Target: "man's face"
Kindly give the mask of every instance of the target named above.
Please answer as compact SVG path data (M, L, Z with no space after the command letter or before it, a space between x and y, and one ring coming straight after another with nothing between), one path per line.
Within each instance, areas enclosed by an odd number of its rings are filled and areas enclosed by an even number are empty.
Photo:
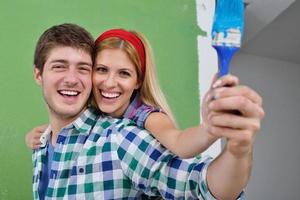
M73 121L75 119L85 110L87 101L90 95L92 86L91 76L92 72L92 62L91 55L84 51L79 49L65 46L59 46L61 47L56 47L51 50L45 63L42 75L37 68L34 69L34 73L36 81L42 88L44 98L48 106L49 115L59 120Z

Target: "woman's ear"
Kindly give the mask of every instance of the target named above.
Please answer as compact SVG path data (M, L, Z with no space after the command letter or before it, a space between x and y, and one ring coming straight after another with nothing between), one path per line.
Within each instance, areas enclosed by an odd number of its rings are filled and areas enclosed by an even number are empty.
M42 84L42 75L40 69L38 69L35 65L34 68L34 78L37 84L40 85Z
M142 81L138 80L134 89L138 90L138 88L139 90L142 85Z

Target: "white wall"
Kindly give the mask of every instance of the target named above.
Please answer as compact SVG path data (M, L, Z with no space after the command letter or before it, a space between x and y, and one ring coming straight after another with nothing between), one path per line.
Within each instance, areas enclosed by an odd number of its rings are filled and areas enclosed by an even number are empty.
M254 166L252 176L246 191L246 200L289 200L300 199L299 195L300 179L300 118L300 65L283 61L249 55L240 53L233 59L232 68L232 73L239 76L242 83L244 83L256 89L262 95L264 102L264 107L266 114L262 124L262 128L256 139L254 154Z
M198 58L198 72L200 104L200 111L201 109L201 103L204 96L209 89L211 84L212 79L214 75L218 69L218 60L217 55L215 50L212 46L211 37L211 32L214 13L215 7L215 1L207 0L196 0L197 18L197 23L200 29L206 32L208 36L202 36L200 34L197 38ZM214 158L221 152L221 140L217 140L214 144L209 147L206 151L201 154L204 155L208 155ZM200 114L201 116L201 111Z

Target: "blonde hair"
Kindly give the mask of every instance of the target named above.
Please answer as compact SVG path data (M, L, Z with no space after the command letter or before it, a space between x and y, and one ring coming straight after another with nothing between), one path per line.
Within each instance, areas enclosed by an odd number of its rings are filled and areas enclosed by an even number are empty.
M126 52L129 58L134 64L136 68L139 83L141 83L141 86L139 90L140 94L141 101L145 104L153 107L160 108L163 112L167 114L176 126L176 121L173 114L161 89L157 78L156 69L153 55L151 47L148 41L144 35L138 32L134 31L128 31L130 32L138 37L142 42L145 49L145 54L146 62L145 71L143 74L141 67L141 62L136 50L131 43L125 40L121 39L117 37L113 37L107 38L102 41L96 45L95 49L96 57L99 52L105 49L120 49Z

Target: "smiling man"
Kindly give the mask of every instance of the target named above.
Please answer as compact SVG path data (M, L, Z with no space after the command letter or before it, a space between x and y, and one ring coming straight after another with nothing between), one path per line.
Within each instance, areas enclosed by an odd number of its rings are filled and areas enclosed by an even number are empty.
M54 151L57 141L62 141L66 136L71 135L83 126L84 122L83 118L86 118L92 114L87 109L87 102L90 96L92 85L91 79L92 69L92 56L94 43L91 35L84 29L76 25L70 24L65 24L52 27L43 33L36 45L34 60L34 77L37 83L42 89L44 99L47 105L49 120L49 126L47 130L47 136L49 140L45 146L35 151L33 155L34 169L34 198L45 199L49 181L52 177L51 171L51 167L57 163L56 156L59 156L59 153ZM68 125L70 128L62 129Z
M50 123L52 128L52 144L56 141L59 132L62 127L72 122L85 110L87 101L90 95L92 85L91 80L92 64L91 53L87 50L81 49L75 46L73 48L71 43L70 46L59 46L51 49L46 57L47 59L42 67L35 66L34 73L36 82L43 88L43 92L44 100L46 101L48 110Z

